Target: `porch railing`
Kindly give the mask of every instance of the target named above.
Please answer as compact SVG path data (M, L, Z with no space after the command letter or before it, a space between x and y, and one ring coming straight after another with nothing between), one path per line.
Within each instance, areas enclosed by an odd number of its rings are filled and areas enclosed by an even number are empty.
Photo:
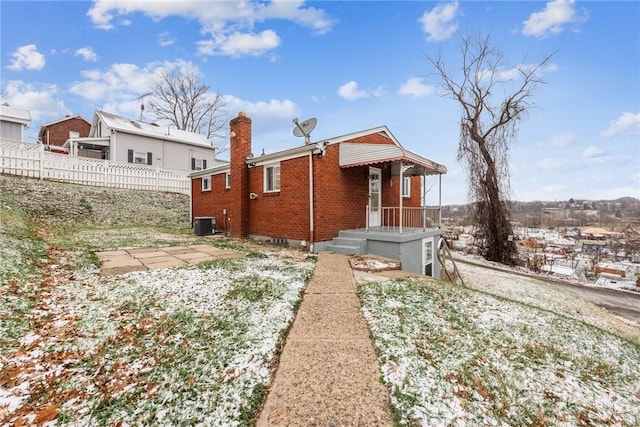
M441 211L440 207L402 207L387 207L373 208L367 205L366 210L366 216L367 220L366 227L367 230L395 231L402 233L404 231L408 232L439 227L441 223Z

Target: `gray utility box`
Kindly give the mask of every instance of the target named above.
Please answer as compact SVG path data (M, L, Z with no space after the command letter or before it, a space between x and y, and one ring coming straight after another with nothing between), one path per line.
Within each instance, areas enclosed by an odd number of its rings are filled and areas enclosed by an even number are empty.
M196 236L202 236L214 234L217 228L217 221L216 217L194 217L194 231Z

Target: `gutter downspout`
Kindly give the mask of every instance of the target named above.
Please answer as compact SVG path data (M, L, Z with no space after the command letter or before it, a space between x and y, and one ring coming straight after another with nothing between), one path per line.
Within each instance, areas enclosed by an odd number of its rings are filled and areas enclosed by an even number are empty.
M309 239L309 249L312 254L314 251L314 201L314 191L313 168L313 149L309 153L309 218L310 222Z
M189 177L191 178L189 184L189 194L190 202L189 206L190 220L190 228L194 228L193 208L193 178Z

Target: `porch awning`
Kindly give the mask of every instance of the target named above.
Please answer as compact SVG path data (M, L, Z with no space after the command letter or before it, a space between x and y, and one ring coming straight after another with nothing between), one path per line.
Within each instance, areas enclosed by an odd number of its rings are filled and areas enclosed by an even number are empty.
M392 172L392 173L399 174L400 165L404 164L414 166L402 174L407 175L425 175L446 174L446 167L433 161L394 144L376 144L354 143L340 143L339 156L339 166L342 168L380 164L392 162ZM393 172L396 169L397 173Z

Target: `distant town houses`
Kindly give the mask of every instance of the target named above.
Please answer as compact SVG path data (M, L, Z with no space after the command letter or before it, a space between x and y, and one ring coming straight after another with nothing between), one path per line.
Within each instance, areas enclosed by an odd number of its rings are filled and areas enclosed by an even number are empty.
M0 107L0 139L10 140L11 141L24 142L25 138L25 132L31 121L31 116L30 111L14 107L7 104L2 104Z
M192 172L222 165L225 161L217 159L214 145L202 134L181 130L172 125L159 125L155 123L148 123L103 111L96 111L91 121L80 115L69 115L42 125L37 135L37 143L42 145L46 151L81 158L88 158L134 164L138 166L151 166L187 175ZM25 131L31 120L30 111L6 105L0 106L0 139L6 141L25 142Z
M546 229L518 226L514 228L514 239L518 242L521 266L536 273L566 278L590 285L620 289L632 290L640 292L640 234L635 227L626 226L619 231L614 231L599 227ZM448 223L446 235L451 239L451 246L455 249L471 253L476 252L473 226L461 227Z

